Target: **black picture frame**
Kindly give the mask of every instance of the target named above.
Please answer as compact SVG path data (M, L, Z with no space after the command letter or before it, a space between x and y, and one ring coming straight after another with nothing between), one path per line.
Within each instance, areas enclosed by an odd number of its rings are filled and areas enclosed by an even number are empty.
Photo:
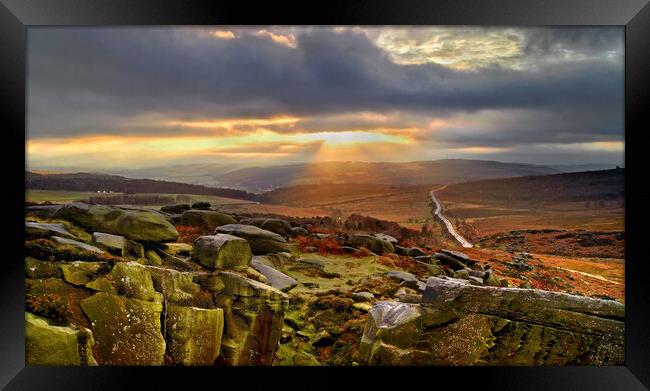
M117 0L86 1L72 0L0 0L0 93L2 104L2 138L4 146L1 157L5 173L1 190L3 260L0 272L0 385L9 390L36 390L127 389L134 388L138 378L150 389L171 386L189 388L198 381L215 387L240 386L255 388L282 387L332 388L337 387L443 387L444 383L481 388L548 390L642 390L650 387L650 323L646 311L650 306L650 292L644 245L650 231L644 219L650 215L650 195L647 182L644 133L650 129L650 6L647 0L541 0L347 1L288 3L219 2L207 1ZM24 280L23 251L24 167L18 163L25 158L25 130L26 32L29 27L48 25L216 25L220 24L279 25L286 24L375 25L625 25L625 183L626 205L625 218L626 240L626 363L620 367L504 367L440 368L220 368L24 367Z

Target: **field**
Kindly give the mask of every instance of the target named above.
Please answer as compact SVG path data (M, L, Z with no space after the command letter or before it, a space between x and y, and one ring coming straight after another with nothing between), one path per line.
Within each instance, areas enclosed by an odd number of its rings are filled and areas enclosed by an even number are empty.
M26 201L38 203L48 201L55 203L65 203L86 200L91 196L97 194L93 192L67 191L36 190L26 189Z
M272 203L304 208L315 208L325 211L332 217L340 217L344 220L347 216L354 213L395 222L406 227L420 229L422 224L432 222L430 199L428 193L430 189L437 186L400 186L378 185L360 185L348 184L346 185L316 185L296 186L275 190L265 194L266 199Z
M539 253L530 253L533 258L529 263L533 268L529 270L520 270L511 266L513 254L497 249L473 248L471 249L458 249L473 258L490 265L498 274L503 276L513 286L518 286L527 280L533 288L553 291L564 292L588 296L594 296L611 297L621 302L625 301L624 282L625 276L624 260L619 258L576 257L558 256Z
M469 236L475 238L513 230L534 229L565 229L569 230L582 229L590 231L624 231L624 170L606 170L604 171L492 180L450 185L436 193L444 206L445 214L454 222L467 224L473 228L473 232L464 232Z
M89 198L99 194L95 192L69 191L57 190L34 190L28 189L26 192L26 201L38 203L48 201L56 203L87 202ZM209 202L213 205L220 205L224 206L248 204L255 204L255 202L250 201L216 196L204 195L178 194L152 193L138 193L138 195L147 196L156 196L177 198L183 202L193 203L203 201ZM154 209L159 209L162 205L141 205L144 207ZM109 194L101 194L107 196L122 196L124 193L111 193Z
M547 205L544 209L536 208L529 209L516 207L510 208L496 207L492 204L470 204L453 200L441 195L440 198L444 206L446 215L454 222L461 221L472 226L478 233L470 236L481 237L513 230L538 229L582 229L592 231L624 231L624 208L615 206L598 209L586 209L582 202L569 207L565 203L556 205Z

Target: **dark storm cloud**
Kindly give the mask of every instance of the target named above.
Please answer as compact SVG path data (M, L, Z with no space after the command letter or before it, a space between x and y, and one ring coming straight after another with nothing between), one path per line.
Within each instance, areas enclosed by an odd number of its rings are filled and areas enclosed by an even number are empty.
M524 47L527 54L542 55L552 55L564 50L569 50L587 55L599 55L608 51L621 53L624 45L624 37L620 28L615 26L607 27L603 26L598 28L580 27L531 28L526 30L526 43Z
M318 130L313 124L326 121L326 116L360 112L399 112L402 118L445 118L487 110L509 112L535 112L532 117L518 116L506 117L478 127L440 134L440 140L471 145L508 143L586 141L620 138L622 131L623 76L622 61L607 58L608 51L622 51L622 30L609 28L581 29L533 29L527 32L523 56L530 56L531 69L518 70L495 65L462 71L431 63L408 65L397 64L367 36L357 31L335 32L329 29L308 29L297 31L295 48L250 34L241 34L235 39L220 39L208 36L203 29L139 28L37 28L29 30L28 137L33 138L85 134L156 134L187 131L177 127L164 128L156 125L155 118L172 118L178 120L203 120L246 117L259 118L282 114L317 118L284 128L289 132ZM563 56L562 61L544 61L555 56ZM274 126L273 131L282 132L282 126ZM346 130L339 123L333 130Z

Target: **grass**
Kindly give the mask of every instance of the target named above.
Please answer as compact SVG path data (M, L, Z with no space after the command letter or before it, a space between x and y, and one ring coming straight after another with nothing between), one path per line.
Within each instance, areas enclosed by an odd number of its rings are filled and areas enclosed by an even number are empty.
M63 191L43 190L34 190L28 189L26 192L26 201L31 202L39 202L37 203L48 201L56 203L69 203L71 202L87 200L89 196L96 195L96 193L92 192Z
M428 191L437 186L397 186L385 185L347 184L345 185L320 185L298 186L275 190L270 196L271 202L292 207L316 209L323 211L321 215L340 216L344 218L354 213L396 222L406 227L419 229L422 224L432 220L430 202Z
M293 294L306 293L314 293L339 288L343 290L350 290L353 286L346 283L350 279L354 285L363 278L373 274L385 272L392 269L376 261L377 256L372 256L357 258L350 256L324 256L316 254L308 254L296 253L298 258L316 259L321 260L325 263L325 271L331 273L337 273L342 276L339 278L325 278L308 272L303 270L299 271L295 271L287 270L287 274L301 283L315 283L320 287L316 289L307 287L300 284L290 292Z
M31 202L42 202L49 201L55 203L66 203L84 201L88 201L89 197L97 195L97 193L93 192L60 191L58 190L34 190L28 189L26 192L26 201ZM243 205L250 204L255 205L256 203L252 201L242 200L216 196L183 194L151 193L137 193L143 195L178 196L187 197L188 203L203 202L209 202L213 205L218 206ZM158 209L165 205L141 205L144 207L152 209ZM120 195L123 193L112 193L116 195ZM129 207L134 205L125 205Z

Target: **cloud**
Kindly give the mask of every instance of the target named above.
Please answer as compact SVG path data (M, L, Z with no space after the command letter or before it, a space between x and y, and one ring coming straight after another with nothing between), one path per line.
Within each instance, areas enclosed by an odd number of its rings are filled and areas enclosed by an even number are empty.
M230 28L38 28L28 31L28 137L32 139L93 135L209 135L221 137L265 131L287 134L362 131L404 135L428 145L448 145L452 147L509 147L534 143L571 143L621 140L623 128L623 30L619 28L485 28L465 27L401 28L236 27ZM293 119L278 123L277 118Z

